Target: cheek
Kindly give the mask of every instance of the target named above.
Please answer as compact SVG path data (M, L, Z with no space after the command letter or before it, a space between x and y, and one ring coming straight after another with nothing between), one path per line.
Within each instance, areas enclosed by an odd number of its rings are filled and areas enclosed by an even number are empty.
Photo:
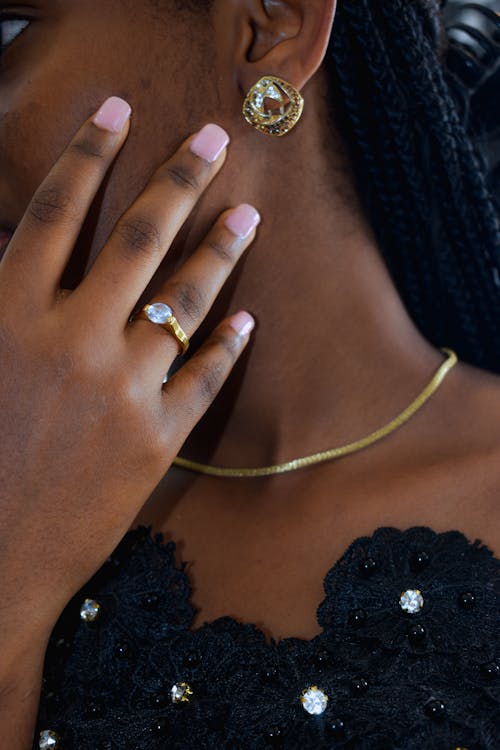
M95 100L89 88L82 86L77 66L68 67L63 55L57 62L48 60L38 66L32 74L25 74L6 84L0 75L0 205L6 197L7 187L4 180L8 183L9 204L15 205L17 218L24 211L34 191L45 177L81 123L91 113ZM60 70L68 70L67 74L61 76Z
M50 66L39 67L36 74L9 91L0 84L0 215L16 222L20 220L34 193L85 119L91 115L108 95L117 92L133 103L137 97L123 90L118 78L116 83L88 85L94 77L94 71L73 65L68 76L61 77L58 71L65 68L60 60L57 69ZM152 134L148 127L140 128L141 119L148 123L155 119L144 115L136 118L137 124L105 177L83 227L82 235L91 239L90 249L88 239L74 252L67 281L68 288L72 288L93 260L120 214L140 191L154 167L155 159ZM143 112L148 111L139 104L135 106Z
M102 39L102 23L84 38L93 40L90 46L74 30L66 29L62 37L72 40L67 46L53 43L45 57L20 78L8 82L0 76L0 213L17 220L22 216L33 194L84 120L92 114L109 95L116 94L128 100L133 108L133 118L128 138L106 176L82 227L82 232L62 281L62 287L73 289L89 269L118 219L142 190L155 168L170 155L193 128L191 107L186 106L187 89L183 84L178 60L168 59L172 49L153 50L130 45L130 28L114 29L115 37ZM148 34L138 34L144 47Z

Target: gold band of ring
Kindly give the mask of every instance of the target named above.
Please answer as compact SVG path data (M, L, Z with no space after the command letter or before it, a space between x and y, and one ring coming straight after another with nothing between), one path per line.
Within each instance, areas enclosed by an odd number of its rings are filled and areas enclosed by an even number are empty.
M181 355L185 354L189 346L189 340L187 336L171 311L171 308L163 303L154 303L152 304L146 304L137 314L132 317L132 320L140 319L144 319L162 327L168 332L176 337L181 347ZM164 310L170 311L168 315L164 313ZM162 317L166 318L165 320L157 319Z

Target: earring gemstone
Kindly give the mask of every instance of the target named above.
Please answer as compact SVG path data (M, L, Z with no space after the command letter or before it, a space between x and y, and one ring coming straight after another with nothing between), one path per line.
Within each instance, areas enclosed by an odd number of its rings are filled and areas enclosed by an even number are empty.
M282 79L274 76L266 76L258 80L247 94L243 106L243 114L248 123L260 131L270 135L282 136L290 131L296 124L300 118L303 110L304 100L296 88Z

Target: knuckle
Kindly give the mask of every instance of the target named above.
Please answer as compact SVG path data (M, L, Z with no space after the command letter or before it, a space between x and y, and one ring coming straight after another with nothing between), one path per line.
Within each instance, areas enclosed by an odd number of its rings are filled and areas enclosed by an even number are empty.
M126 252L135 255L139 253L154 254L161 251L161 234L157 226L152 222L144 218L138 216L134 216L122 220L117 227L117 233L124 245Z
M223 261L223 262L232 266L234 265L235 257L227 243L221 239L216 237L208 237L206 242L208 249L214 253L218 259Z
M194 173L191 167L179 162L167 164L165 168L165 177L172 182L175 186L187 191L197 193L200 188L200 183L198 178Z
M240 349L240 340L236 332L233 337L222 331L215 331L211 336L213 344L224 352L228 357L231 362L233 362L237 359Z
M36 223L47 224L53 223L62 219L71 218L75 217L78 213L75 205L67 192L56 184L50 184L38 190L29 205L28 211L30 216Z
M107 151L105 142L91 137L87 135L81 135L69 144L68 151L70 153L74 153L79 157L83 157L92 161L96 159L102 160Z
M203 401L211 403L215 398L219 392L224 381L224 369L221 363L219 362L211 365L200 365L198 371L197 376L198 388L200 396Z
M176 302L176 308L180 310L189 320L196 321L202 316L205 308L205 301L204 297L196 285L185 281L179 282L172 282L172 292Z

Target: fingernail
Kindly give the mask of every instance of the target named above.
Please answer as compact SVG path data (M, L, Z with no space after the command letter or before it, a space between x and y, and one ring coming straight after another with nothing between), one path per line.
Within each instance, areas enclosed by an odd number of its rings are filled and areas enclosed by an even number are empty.
M244 311L240 311L231 318L229 322L231 326L239 335L244 336L248 334L254 327L255 323L253 317Z
M120 133L131 114L131 107L126 101L116 96L111 96L102 105L98 111L93 117L92 122L99 127L113 133Z
M223 128L215 124L207 124L199 131L191 142L190 147L191 151L196 155L211 163L217 159L229 142L229 136Z
M259 223L261 219L259 212L252 206L244 203L239 205L225 220L225 224L233 234L242 239L246 238Z

